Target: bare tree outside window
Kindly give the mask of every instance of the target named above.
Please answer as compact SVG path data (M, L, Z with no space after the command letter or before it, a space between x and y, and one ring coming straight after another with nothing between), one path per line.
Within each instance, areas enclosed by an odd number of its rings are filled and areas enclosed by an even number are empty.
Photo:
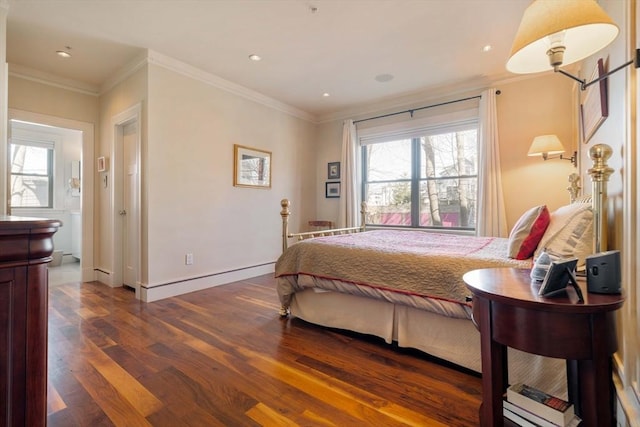
M364 172L363 188L370 215L367 224L379 225L471 230L475 229L475 211L477 187L477 123L461 128L426 134L422 137L370 144L363 147Z

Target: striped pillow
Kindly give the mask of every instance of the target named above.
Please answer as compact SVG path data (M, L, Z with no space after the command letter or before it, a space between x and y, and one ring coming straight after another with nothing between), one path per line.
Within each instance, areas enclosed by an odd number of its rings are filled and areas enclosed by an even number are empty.
M584 266L586 256L592 253L593 249L593 213L591 205L586 203L575 203L564 206L551 213L551 220L549 226L542 239L535 254L536 258L543 250L560 258L578 257L578 267Z

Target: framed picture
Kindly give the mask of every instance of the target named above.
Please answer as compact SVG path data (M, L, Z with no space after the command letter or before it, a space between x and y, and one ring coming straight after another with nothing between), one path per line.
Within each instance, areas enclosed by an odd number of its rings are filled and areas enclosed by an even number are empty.
M234 176L233 185L239 187L266 188L271 188L271 167L272 165L271 152L234 144Z
M328 198L339 198L340 196L340 182L326 182L325 185L325 197Z
M328 164L328 179L340 179L340 162L331 162L329 163Z
M608 116L607 79L604 79L590 86L583 92L581 107L581 126L583 142L587 143L596 131ZM604 63L602 58L600 58L594 71L591 77L591 82L604 74Z
M553 296L566 292L566 287L570 284L572 280L575 282L574 272L577 264L577 258L570 258L565 260L553 261L550 265L549 269L546 274L538 293L541 296Z

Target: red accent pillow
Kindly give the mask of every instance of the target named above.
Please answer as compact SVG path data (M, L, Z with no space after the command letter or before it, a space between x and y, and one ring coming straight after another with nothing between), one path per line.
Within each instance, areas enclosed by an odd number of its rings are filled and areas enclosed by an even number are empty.
M523 260L532 257L546 230L550 222L550 214L545 204L530 209L521 216L514 226L509 236L508 249L508 257Z

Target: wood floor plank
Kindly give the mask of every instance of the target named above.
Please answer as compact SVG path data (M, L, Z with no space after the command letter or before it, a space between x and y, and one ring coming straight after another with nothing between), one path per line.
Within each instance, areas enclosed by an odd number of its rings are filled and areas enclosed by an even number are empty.
M260 425L274 425L285 427L294 427L298 425L297 423L283 416L278 412L261 403L258 403L247 411L246 410L246 415Z
M481 384L478 376L442 363L420 352L402 350L376 339L315 326L298 319L281 319L277 313L279 307L273 274L258 277L147 304L137 301L133 292L123 288L112 288L96 283L71 283L50 288L49 349L49 427L100 426L314 426L477 426Z
M130 403L141 414L146 417L160 408L163 404L156 397L143 386L131 375L106 354L91 342L87 341L83 350L86 353L91 365L118 391L120 395Z
M47 388L47 414L55 413L61 411L67 407L64 401L53 384L49 382Z
M96 403L105 413L114 424L118 426L138 426L143 427L151 425L135 406L122 397L121 390L117 389L101 375L91 364L79 363L74 370L74 375L81 384Z
M352 388L336 380L332 381L322 375L311 376L288 365L260 355L253 352L250 363L257 368L294 386L304 392L311 395L321 395L338 410L347 412L363 421L373 421L385 425L393 425L388 417L403 424L419 426L424 425L442 425L429 417L419 414L376 396L372 395L364 390L358 390L355 394Z
M50 327L49 331L48 366L48 381L57 391L59 396L65 403L67 409L57 412L48 413L48 426L100 425L104 426L113 425L107 416L102 410L80 382L76 379L70 366L74 361L75 353L73 345L64 338L60 332ZM57 339L52 342L52 335L58 335Z

